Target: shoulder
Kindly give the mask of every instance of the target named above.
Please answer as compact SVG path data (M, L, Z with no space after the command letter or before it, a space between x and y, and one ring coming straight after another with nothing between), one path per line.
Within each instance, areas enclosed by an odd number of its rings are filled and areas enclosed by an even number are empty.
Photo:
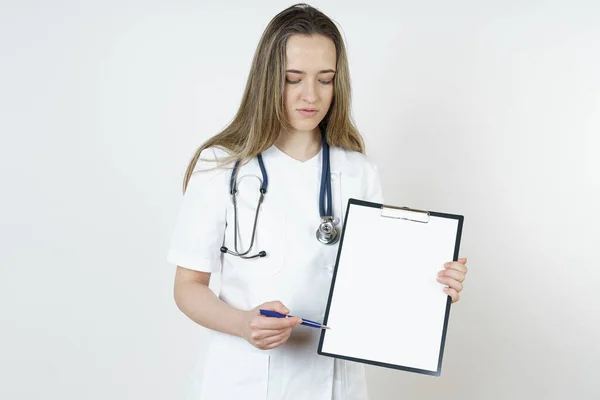
M330 147L331 168L333 172L340 172L354 176L366 175L369 176L375 174L377 171L377 166L371 157L361 152L349 150L337 147Z
M202 172L207 172L211 171L216 172L220 172L231 169L234 163L228 160L230 153L226 150L220 147L213 146L203 149L200 154L193 169L193 173Z
M194 163L191 171L189 175L185 191L186 193L191 192L206 193L206 188L211 188L218 191L223 190L222 187L227 187L233 166L233 162L230 163L226 161L229 155L225 150L215 147L209 147L201 151L199 155L195 154L192 162Z

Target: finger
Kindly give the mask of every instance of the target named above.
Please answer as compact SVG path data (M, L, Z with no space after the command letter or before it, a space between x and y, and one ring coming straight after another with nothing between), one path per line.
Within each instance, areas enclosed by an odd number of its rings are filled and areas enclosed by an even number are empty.
M451 297L452 301L452 303L454 303L458 301L460 296L458 292L452 288L446 287L443 288L443 289L445 293L449 295Z
M282 302L278 301L269 301L271 302L264 303L258 307L256 308L257 313L259 313L258 309L263 309L276 312L287 315L290 311Z
M459 258L458 261L459 263L466 264L467 262L467 258Z
M455 290L458 292L462 291L463 287L461 283L454 279L449 277L438 277L437 280L441 283Z
M287 331L270 331L273 332L278 332L274 335L266 333L267 336L254 339L255 346L261 349L270 344L279 341L289 334ZM264 332L263 330L263 334L265 334Z
M292 330L287 330L289 331L284 331L280 333L277 335L266 338L257 342L257 346L260 348L265 349L272 345L276 343L280 343L285 341L289 338L291 331Z
M301 323L302 321L299 317L279 318L261 316L255 319L250 323L250 327L254 330L282 330L288 328L293 327Z
M448 262L444 264L444 268L447 269L454 269L462 272L466 274L468 269L466 265L459 262Z
M268 348L274 348L288 340L292 332L292 328L288 328L287 330L282 331L278 334L262 340L258 341L257 347L264 350ZM277 345L273 345L277 343Z
M262 341L280 335L288 330L291 330L291 328L286 328L288 329L280 330L258 330L252 331L251 336L252 340L256 342Z
M286 342L289 338L289 336L286 336L280 340L270 344L264 347L265 350L267 350L275 348L280 346Z
M465 279L465 274L462 272L452 269L444 269L446 270L439 271L438 276L444 276L452 278L458 281L459 282L463 283Z

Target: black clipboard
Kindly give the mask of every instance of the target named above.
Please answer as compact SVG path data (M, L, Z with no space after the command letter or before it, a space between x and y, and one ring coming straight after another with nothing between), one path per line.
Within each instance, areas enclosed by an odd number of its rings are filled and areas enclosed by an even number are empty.
M464 216L374 203L351 198L348 202L323 324L332 329L322 330L317 353L321 355L378 366L440 377L451 304L451 298L442 291L443 285L436 281L435 274L443 268L443 262L458 259ZM371 259L370 265L364 264ZM380 304L385 299L386 305Z

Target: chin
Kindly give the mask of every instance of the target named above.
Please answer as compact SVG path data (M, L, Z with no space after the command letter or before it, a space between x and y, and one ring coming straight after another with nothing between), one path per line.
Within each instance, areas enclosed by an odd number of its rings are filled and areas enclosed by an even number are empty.
M294 129L298 131L312 131L317 128L318 128L318 126L321 121L321 119L313 119L315 120L307 121L292 121L291 124Z

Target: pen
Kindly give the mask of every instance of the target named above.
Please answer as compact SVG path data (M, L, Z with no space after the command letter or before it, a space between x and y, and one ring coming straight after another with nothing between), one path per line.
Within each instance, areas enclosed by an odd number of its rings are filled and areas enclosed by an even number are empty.
M283 318L294 317L291 315L287 315L278 313L273 311L260 309L260 314L268 317ZM319 323L301 318L303 320L302 321L301 325L305 325L311 327L322 329L332 329L328 327Z

